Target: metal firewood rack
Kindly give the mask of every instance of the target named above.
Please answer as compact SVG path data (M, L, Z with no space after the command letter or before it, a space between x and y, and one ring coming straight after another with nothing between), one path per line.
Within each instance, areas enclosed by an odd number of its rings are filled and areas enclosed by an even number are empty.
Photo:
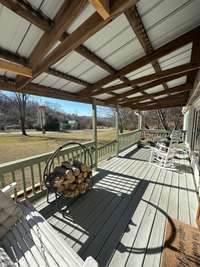
M57 202L58 198L62 197L69 200L67 201L71 203L68 206L72 204L74 201L80 197L80 195L74 198L64 197L62 193L57 192L56 188L52 186L53 179L52 170L53 163L56 157L58 157L61 151L65 148L74 145L80 146L81 150L79 154L80 158L83 159L82 163L84 164L88 164L92 171L93 166L92 153L87 147L87 146L78 142L73 141L64 144L56 149L54 153L49 157L46 163L43 174L43 181L45 188L47 191L47 202L50 203L54 201L49 202L49 195L52 193L56 194L55 195L55 199L57 210L58 208ZM90 178L90 184L89 188L93 187L93 182L92 175L88 178Z

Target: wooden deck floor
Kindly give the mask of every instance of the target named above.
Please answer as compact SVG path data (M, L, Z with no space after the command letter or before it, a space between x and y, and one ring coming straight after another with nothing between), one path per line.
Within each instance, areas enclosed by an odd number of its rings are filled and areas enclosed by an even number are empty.
M175 171L163 169L149 163L148 161L150 150L147 146L138 150L129 149L118 157L113 158L100 164L98 173L95 179L96 183L93 189L74 203L70 208L70 212L63 217L61 213L56 211L52 205L45 207L44 198L35 203L36 208L42 212L49 222L68 243L84 259L90 255L92 256L99 262L100 266L120 267L128 266L133 267L142 266L155 267L160 266L165 225L167 220L168 216L179 219L188 224L195 225L195 215L197 207L197 196L194 185L192 171L188 160L184 159L185 155L178 153L175 162L177 166Z

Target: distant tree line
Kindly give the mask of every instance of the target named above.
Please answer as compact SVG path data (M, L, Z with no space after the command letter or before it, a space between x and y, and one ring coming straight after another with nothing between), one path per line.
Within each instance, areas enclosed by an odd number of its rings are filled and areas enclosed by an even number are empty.
M23 135L26 135L26 129L32 129L41 130L41 127L38 122L38 113L39 103L32 100L30 96L26 94L20 94L16 93L10 94L5 94L0 91L0 130L4 130L7 128L17 128L21 129ZM68 123L71 121L77 121L77 129L92 129L92 123L91 116L80 116L76 114L67 114L58 110L57 105L53 105L47 102L45 105L46 122L45 126L45 130L50 131L54 131L74 129L71 124ZM99 117L97 123L99 127L109 127L113 126L113 122L108 118L103 118Z

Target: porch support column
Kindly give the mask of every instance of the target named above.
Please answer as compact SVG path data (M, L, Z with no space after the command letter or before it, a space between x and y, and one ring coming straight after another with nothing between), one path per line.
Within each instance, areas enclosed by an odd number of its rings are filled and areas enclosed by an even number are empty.
M97 169L98 163L97 145L97 112L95 100L92 105L92 118L93 134L94 150L94 156L93 158L94 168Z
M140 112L138 112L138 130L142 130L142 116Z
M118 157L119 153L119 108L120 107L116 106L115 111L115 121L116 135L116 154Z

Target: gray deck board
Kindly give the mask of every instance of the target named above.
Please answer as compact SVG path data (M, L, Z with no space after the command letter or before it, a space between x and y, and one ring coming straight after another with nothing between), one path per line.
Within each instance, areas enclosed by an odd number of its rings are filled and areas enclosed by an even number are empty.
M62 213L55 210L55 206L51 205L47 205L45 197L34 203L35 207L46 217L49 222L77 253L84 259L88 256L93 256L99 263L100 267L107 266L111 267L138 266L158 267L161 263L164 234L167 218L171 217L182 220L184 222L195 226L195 218L197 206L197 197L190 163L184 154L178 153L174 163L176 166L176 170L171 170L160 168L148 162L150 151L149 147L145 147L140 149L130 149L124 152L117 158L115 157L100 163L98 172L95 177L95 184L92 190L75 202L70 208L68 213L63 217Z

